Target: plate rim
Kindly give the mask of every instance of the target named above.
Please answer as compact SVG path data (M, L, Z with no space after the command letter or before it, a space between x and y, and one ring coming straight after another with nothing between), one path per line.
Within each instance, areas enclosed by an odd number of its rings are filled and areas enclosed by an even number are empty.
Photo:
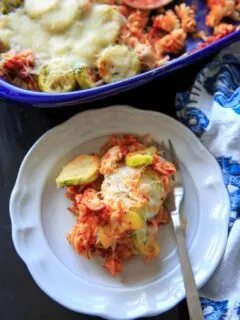
M11 193L9 206L12 229L12 237L15 248L18 254L25 264L34 280L41 289L44 292L61 305L73 311L90 315L103 317L109 319L123 319L123 317L119 318L118 315L109 314L108 312L83 311L78 308L74 308L63 301L55 297L51 290L47 290L41 283L41 279L39 280L38 276L34 272L32 264L19 246L16 234L16 228L17 224L14 215L14 207L16 203L16 196L21 187L20 183L22 178L25 165L34 152L45 139L50 135L57 133L58 131L70 126L72 122L76 121L77 118L82 116L82 114L99 112L102 111L106 112L116 109L129 112L154 115L162 117L171 122L179 126L186 134L191 136L196 142L208 155L212 163L215 167L215 172L222 177L222 173L216 160L194 134L185 126L178 121L171 117L162 113L155 111L138 109L136 108L124 105L115 105L99 109L94 109L86 110L71 117L67 120L47 131L34 143L25 156L20 167L15 184ZM223 241L219 247L218 255L215 260L215 265L207 275L205 274L203 281L197 284L198 288L202 287L210 278L216 269L222 257L226 247L227 241L227 229L230 212L230 206L229 197L225 186L221 178L223 197L222 203L224 203L226 224L225 230L222 234ZM154 311L149 309L136 317L154 316L165 312L177 305L185 296L184 294L176 299L175 302L161 309L160 311L156 310ZM124 319L132 319L132 317L125 316Z

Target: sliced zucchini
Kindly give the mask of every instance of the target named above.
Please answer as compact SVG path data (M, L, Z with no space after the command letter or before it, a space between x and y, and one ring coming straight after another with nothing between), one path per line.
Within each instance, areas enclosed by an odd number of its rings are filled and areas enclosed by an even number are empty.
M140 63L138 58L134 51L130 50L127 46L123 45L117 45L108 47L102 51L97 63L98 70L100 75L106 83L109 83L122 80L134 76L140 72Z
M145 149L146 151L147 152L153 155L157 153L158 150L157 149L155 146L151 146Z
M143 228L144 228L144 221L140 214L135 211L131 210L126 213L125 213L123 217L123 221L122 230L123 232L127 230L139 230Z
M153 160L153 156L157 151L156 147L152 146L153 147L146 148L146 149L134 152L128 153L125 159L125 162L127 166L135 167L145 165L149 165L151 164Z
M79 18L84 14L86 10L89 10L89 0L60 0L58 6L52 10L48 12L47 13L44 17L43 22L42 22L44 27L46 28L48 32L54 33L58 33L65 32L72 24L75 20Z
M76 86L76 81L74 73L71 66L67 63L61 60L53 60L53 61L46 65L42 67L39 73L38 82L40 90L44 92L69 92L73 90Z
M97 42L99 46L98 54L101 47L102 48L106 48L108 45L113 44L116 42L121 26L125 23L125 19L124 18L114 6L110 5L97 5L93 7L93 11L95 11L96 19L98 21L94 21L93 25L90 21L90 25L95 31L97 27L99 31L99 32L96 33L96 37L94 37L94 41L98 41Z
M77 185L86 184L91 182L97 179L99 171L100 164L100 160L98 156L92 155L81 155L76 158L67 164L62 170L60 174L57 178L56 180L56 184L58 188L70 185Z
M33 0L25 0L24 3L24 7L28 16L32 18L37 18L56 8L59 4L60 0L43 0L39 1Z
M139 191L145 195L149 201L146 207L143 209L145 218L146 219L148 220L152 218L158 213L160 208L162 204L163 199L165 195L165 191L163 185L162 179L161 178L158 174L151 170L152 169L148 167L146 168L145 168L143 173L139 181Z
M96 83L95 85L96 80L96 76L94 72L89 67L85 66L80 66L75 69L75 76L80 88L85 89L96 87Z
M160 248L154 237L152 237L151 232L149 232L145 230L141 230L136 232L135 232L133 236L133 242L135 247L143 256L148 257L152 256L153 257L158 256L160 252Z
M16 8L18 8L23 2L23 0L3 0L1 4L0 5L0 9L1 9L0 11L4 14L6 14L10 12Z
M99 231L99 240L102 245L104 249L108 249L113 244L114 240L111 233L111 227L108 225L101 227Z

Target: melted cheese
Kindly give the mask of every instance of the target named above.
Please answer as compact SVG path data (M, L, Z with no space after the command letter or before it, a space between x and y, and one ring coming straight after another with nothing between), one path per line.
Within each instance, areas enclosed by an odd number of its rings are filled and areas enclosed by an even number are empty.
M164 189L160 177L151 170L143 170L143 168L135 168L123 166L111 174L105 176L102 186L102 190L103 200L105 204L117 209L119 205L127 210L136 208L142 212L146 220L151 218L157 214L162 204L162 200L164 195ZM148 203L146 205L146 199L148 199Z
M65 59L73 65L83 63L89 65L94 64L101 50L112 44L114 44L121 26L124 20L122 16L112 6L99 4L90 5L89 0L60 0L42 1L41 6L38 0L24 0L25 7L17 9L7 15L0 15L0 40L13 51L20 51L26 49L32 49L36 56L37 69L53 59Z

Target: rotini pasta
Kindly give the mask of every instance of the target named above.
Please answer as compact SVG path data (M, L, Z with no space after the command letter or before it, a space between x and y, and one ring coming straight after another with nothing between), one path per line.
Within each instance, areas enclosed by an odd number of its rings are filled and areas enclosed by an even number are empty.
M195 14L192 8L183 3L174 7L177 14L181 21L181 26L185 33L192 33L196 31L196 25Z
M161 39L159 40L159 44L162 49L163 52L174 54L177 54L183 50L185 45L185 41L187 36L183 29L176 29L178 30L174 30L169 34L165 36Z
M224 23L220 23L220 24L214 27L214 35L224 34L226 35L231 33L235 31L236 30L236 26L231 24Z
M140 44L139 42L139 44L135 46L135 51L139 58L143 69L145 70L149 70L155 68L157 63L155 54L153 52L150 45L144 44Z
M165 14L158 15L154 20L153 24L153 28L155 28L159 29L168 33L176 29L180 28L180 22L178 18L174 12L172 11L174 10L167 10Z
M142 31L146 26L148 22L149 18L149 11L145 11L137 10L135 12L131 13L128 17L127 22L127 26L132 34L138 35L138 33Z
M208 5L210 9L210 11L208 15L206 17L206 24L210 27L214 27L219 24L221 20L225 17L229 17L234 12L235 4L233 0L221 0L219 1L208 1Z

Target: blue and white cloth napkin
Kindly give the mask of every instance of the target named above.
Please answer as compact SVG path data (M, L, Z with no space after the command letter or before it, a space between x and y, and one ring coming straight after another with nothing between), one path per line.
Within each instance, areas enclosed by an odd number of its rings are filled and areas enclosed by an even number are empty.
M204 315L206 320L240 320L240 42L232 45L225 49L209 64L198 74L191 89L187 92L177 94L176 100L177 114L178 118L195 133L206 147L214 156L217 160L222 170L224 181L228 191L231 203L231 213L229 223L229 236L226 250L222 260L218 268L210 280L200 291L202 304Z

